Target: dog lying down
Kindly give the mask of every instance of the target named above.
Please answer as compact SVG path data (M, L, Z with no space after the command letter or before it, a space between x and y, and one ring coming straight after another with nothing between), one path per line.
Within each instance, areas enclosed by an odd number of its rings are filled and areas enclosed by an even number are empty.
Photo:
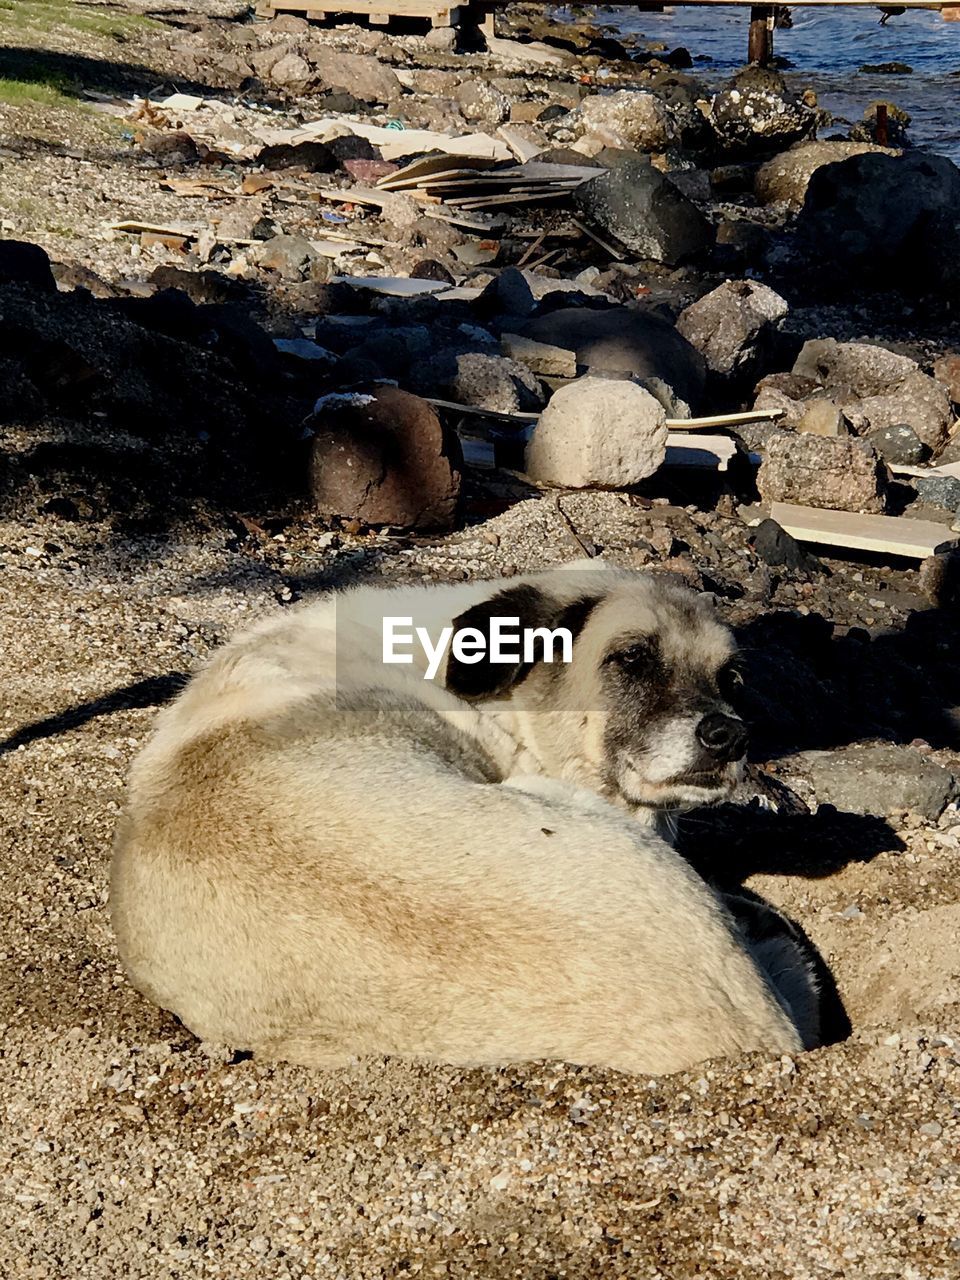
M737 678L731 637L700 598L646 575L590 563L497 582L391 590L360 588L273 619L226 645L160 716L157 732L135 763L112 866L112 913L123 965L140 992L177 1015L199 1037L254 1051L263 1058L332 1066L360 1054L390 1054L463 1065L558 1059L637 1072L668 1073L718 1055L795 1052L818 1042L818 997L807 959L786 921L769 908L714 892L655 831L656 814L723 798L736 782L747 739L728 699ZM511 649L477 655L479 642L516 629L566 630L569 652ZM436 639L450 625L462 635L438 658ZM413 661L384 662L386 646Z

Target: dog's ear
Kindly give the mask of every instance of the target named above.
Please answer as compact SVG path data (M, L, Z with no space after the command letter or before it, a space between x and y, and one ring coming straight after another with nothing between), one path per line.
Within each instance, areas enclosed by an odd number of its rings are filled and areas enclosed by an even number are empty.
M560 628L568 629L574 642L599 600L599 596L582 596L572 601L558 599L534 585L518 585L503 590L467 610L453 621L455 633L467 628L475 629L485 637L486 647L479 661L465 662L451 649L446 668L446 687L460 697L471 699L495 696L522 682L535 664L524 660L522 633L539 627L553 632ZM519 657L516 662L492 662L490 655L491 625L494 618L518 619L518 627L509 630L520 630Z

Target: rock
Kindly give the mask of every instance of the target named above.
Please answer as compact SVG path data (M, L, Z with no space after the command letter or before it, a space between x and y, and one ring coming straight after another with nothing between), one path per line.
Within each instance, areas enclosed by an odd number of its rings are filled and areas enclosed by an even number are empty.
M888 463L913 466L920 465L930 456L930 450L919 438L913 429L907 423L898 423L875 429L869 432L866 437L884 460Z
M42 292L57 293L57 285L47 253L39 246L29 242L3 238L0 242L0 284L14 283L27 285Z
M873 745L853 745L830 751L804 752L790 758L787 778L799 776L809 781L819 804L831 804L840 811L883 817L907 810L934 821L960 792L956 778L947 770L910 747L885 743Z
M311 65L298 54L291 52L284 55L270 67L269 78L275 84L293 94L298 95L306 94L315 85L317 77Z
M810 400L796 425L796 430L803 433L829 438L848 437L850 433L846 418L838 406L831 400L825 398Z
M310 24L304 19L292 14L287 13L275 15L272 21L270 29L272 33L291 34L307 34L310 29Z
M612 235L636 256L673 266L707 252L714 238L710 225L696 206L643 157L629 160L576 188L574 199L581 214L600 229Z
M327 518L336 516L375 525L389 525L420 530L446 530L455 526L458 518L463 454L455 430L444 428L434 410L420 398L393 387L377 386L352 394L328 396L318 402L310 425L314 431L309 470L310 498L316 510Z
M540 303L556 295L563 294L580 295L584 298L598 296L596 290L567 279L545 276L533 271L510 267L501 271L484 292L481 299L481 310L492 304L496 310L509 316L520 317L530 316L538 310Z
M850 342L842 343L829 338L809 340L805 343L793 367L793 374L810 379L823 385L848 387L860 396L881 394L898 385L919 367L913 359L875 344Z
M449 270L440 262L434 259L424 259L415 263L410 272L410 278L415 279L421 279L441 281L450 285L455 285L455 278Z
M756 374L757 368L771 351L776 334L789 309L785 300L768 286L747 280L725 282L682 311L675 327L705 358L708 369L725 379Z
M775 521L771 519L764 519L756 528L751 539L754 550L763 562L772 567L782 567L797 571L813 572L822 568L818 560L803 549L801 545Z
M670 323L657 315L626 308L599 311L565 307L540 316L523 325L521 333L534 340L575 352L578 368L590 373L637 380L659 399L671 417L683 417L699 411L704 392L706 369L702 356Z
M432 49L449 53L455 52L457 48L458 36L456 27L431 27L424 38L425 45Z
M859 69L860 73L871 74L882 74L901 75L913 73L913 68L907 64L897 61L888 61L875 64L863 64Z
M754 178L754 193L762 204L778 203L797 210L802 206L811 177L822 166L872 152L880 152L893 156L899 153L893 150L881 148L869 143L845 141L814 140L799 143L765 162L757 171Z
M915 151L897 157L873 151L820 167L812 175L797 223L797 232L802 249L834 280L890 289L896 287L913 294L948 288L960 275L960 170L947 159Z
M770 437L757 479L758 488L764 502L787 502L822 508L869 513L882 513L887 482L886 468L871 445L861 440L832 439L783 432Z
M886 120L885 129L887 142L897 147L907 146L907 131L911 122L911 117L906 111L890 101L879 100L870 103L864 112L861 122L851 128L850 133L851 140L877 142L879 110L881 106L886 108Z
M257 258L258 264L262 269L274 271L281 275L284 279L294 281L301 280L309 270L312 275L315 268L323 269L327 264L304 236L283 234L266 241Z
M920 589L933 605L941 608L957 604L960 599L960 554L955 549L928 557L921 562L918 576Z
M951 511L960 513L960 481L957 477L945 475L911 476L910 482L923 502Z
M580 108L581 117L587 133L601 139L607 146L642 151L655 151L664 149L677 139L677 131L669 109L661 99L653 93L631 90L621 90L608 94L598 93L584 98Z
M817 113L779 88L757 85L738 85L720 92L713 98L707 118L719 144L728 150L756 153L781 149L810 135L816 126Z
M706 203L710 201L712 194L711 182L709 173L705 169L691 168L679 169L669 168L665 171L670 182L685 196L695 202Z
M960 355L951 353L938 358L934 363L932 367L934 378L946 387L951 401L954 405L960 405Z
M862 343L840 343L833 339L807 341L795 363L793 373L815 379L830 391L856 431L862 435L889 426L909 423L920 440L935 452L942 443L954 418L948 393L941 383L922 372L916 362L907 357L872 344Z
M546 396L539 380L523 363L506 357L473 352L456 357L456 374L450 386L453 398L461 403L504 412L532 412L540 409L546 401Z
M496 125L505 122L510 116L510 100L502 91L488 81L472 78L458 85L455 96L461 112L465 119L472 122L482 122Z
M347 53L316 41L311 41L303 47L303 55L311 64L324 87L346 92L364 103L388 103L402 96L402 87L396 73L373 56ZM276 79L276 67L271 76Z
M665 458L667 440L666 415L662 405L651 394L632 382L585 377L557 391L541 416L525 452L525 470L535 481L569 488L622 487L638 483L656 471Z
M546 395L540 382L524 364L504 356L473 351L464 353L449 351L440 353L432 360L421 361L415 370L412 385L419 393L433 395L459 403L500 412L536 412L546 403Z
M293 167L299 167L312 172L332 172L336 167L336 160L330 147L321 141L309 140L298 143L270 145L263 147L257 156L257 163L269 171Z
M502 337L502 347L507 356L522 363L535 374L550 377L574 378L577 372L577 358L575 352L549 344L541 343L519 334L505 333Z

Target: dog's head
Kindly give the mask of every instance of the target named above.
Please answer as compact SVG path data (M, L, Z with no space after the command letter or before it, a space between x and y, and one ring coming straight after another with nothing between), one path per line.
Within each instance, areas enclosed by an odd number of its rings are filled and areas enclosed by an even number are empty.
M553 775L587 782L627 805L674 811L726 798L736 785L747 746L746 727L733 708L740 677L733 639L703 598L646 574L601 567L550 570L497 590L455 620L456 628L472 627L489 636L495 618L518 618L520 629L566 630L572 638L572 661L546 660L542 649L513 664L448 659L446 687L472 702L495 700L501 710L509 712L516 730Z

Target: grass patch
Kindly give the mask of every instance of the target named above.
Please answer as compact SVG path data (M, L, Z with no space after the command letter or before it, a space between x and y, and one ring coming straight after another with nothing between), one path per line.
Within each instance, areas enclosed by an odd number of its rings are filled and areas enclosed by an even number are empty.
M65 92L63 86L43 80L16 79L0 77L0 103L13 107L33 105L77 107L77 99Z
M73 0L0 0L0 30L30 31L40 33L59 27L63 27L87 34L122 40L137 31L161 27L160 23L145 16L132 14L112 14Z

